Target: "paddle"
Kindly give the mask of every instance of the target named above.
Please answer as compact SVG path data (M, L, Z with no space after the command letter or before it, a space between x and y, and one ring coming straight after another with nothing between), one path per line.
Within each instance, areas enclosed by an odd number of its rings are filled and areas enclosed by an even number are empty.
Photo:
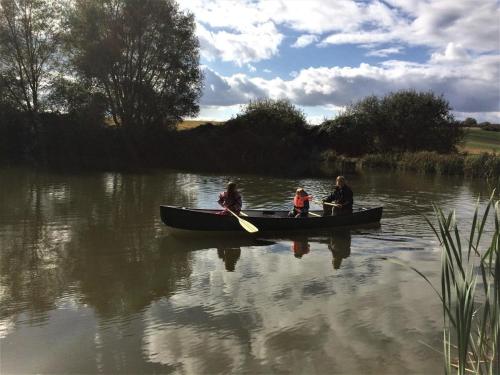
M227 208L225 209L238 219L239 224L248 232L250 233L254 233L258 232L258 228L256 227L251 223L245 220L240 217L235 213L229 209Z
M341 207L341 205L335 203L325 202L321 202L315 201L316 204L320 204L323 205L321 204L329 205L335 207Z
M322 217L323 216L312 212L308 212L308 214L314 216L318 217Z

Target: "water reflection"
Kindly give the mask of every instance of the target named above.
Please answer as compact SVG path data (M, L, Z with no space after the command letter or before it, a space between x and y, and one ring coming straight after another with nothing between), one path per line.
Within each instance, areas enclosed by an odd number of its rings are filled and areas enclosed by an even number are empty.
M350 256L351 252L351 233L349 229L344 230L339 230L332 234L329 238L328 248L329 248L331 252L333 257L332 262L333 268L336 270L340 268L342 260Z
M299 259L303 257L303 255L308 254L310 251L310 245L307 237L304 237L299 239L293 240L291 248L295 258L299 258Z
M233 272L235 269L236 264L241 254L241 249L239 248L218 248L217 251L218 257L223 261L225 265L225 269L229 272Z
M342 263L342 260L350 256L351 252L351 228L341 228L333 231L326 231L318 232L313 236L308 236L304 235L293 239L291 243L291 247L294 257L300 259L305 255L310 253L311 249L311 245L310 242L315 243L326 243L332 254L332 261L333 269L335 270L339 269ZM378 228L379 224L366 227Z
M1 373L60 372L179 372L195 373L248 371L259 372L381 372L405 373L409 369L426 374L441 368L441 361L416 342L424 335L426 343L439 343L440 314L434 307L435 297L414 273L376 261L379 253L409 260L432 277L438 276L439 262L435 242L424 220L407 207L412 206L429 215L432 201L457 210L457 217L469 224L477 195L487 196L488 188L481 182L450 178L398 175L368 174L351 178L359 204L386 206L381 229L352 229L327 232L253 238L233 236L179 239L167 235L157 213L160 204L215 208L217 191L231 176L162 172L143 174L110 173L82 175L39 173L27 170L8 169L0 171L0 327ZM318 197L330 190L333 181L321 179L280 179L238 175L246 207L288 208L290 186L304 186Z

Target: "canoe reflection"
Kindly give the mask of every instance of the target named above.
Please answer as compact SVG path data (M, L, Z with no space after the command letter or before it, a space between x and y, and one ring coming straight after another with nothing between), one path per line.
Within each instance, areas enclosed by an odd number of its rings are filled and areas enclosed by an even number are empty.
M305 255L309 254L321 244L318 248L323 248L327 247L331 252L332 256L332 265L334 270L338 270L341 266L343 259L349 257L351 252L351 232L359 230L355 228L338 228L334 230L322 230L300 233L294 235L279 233L268 235L258 238L250 236L231 236L227 237L219 236L184 238L169 237L164 238L162 247L165 253L173 251L181 251L181 252L212 249L216 249L218 258L224 263L226 271L230 272L234 272L242 255L242 248L249 247L267 247L275 245L278 243L288 243L289 248L294 257L301 260Z
M223 253L227 250L239 249L242 247L249 247L270 246L275 244L275 241L243 235L233 235L227 236L227 233L226 236L192 237L182 237L180 238L167 236L162 239L161 247L164 252L179 251L187 252L210 249L220 249Z

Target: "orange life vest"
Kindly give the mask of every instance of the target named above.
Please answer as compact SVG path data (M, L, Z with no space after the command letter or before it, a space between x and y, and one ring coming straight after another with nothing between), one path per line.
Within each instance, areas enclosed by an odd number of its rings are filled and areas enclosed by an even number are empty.
M311 199L311 198L308 194L307 196L295 195L294 198L294 207L299 208L299 209L304 207L306 201L312 200Z

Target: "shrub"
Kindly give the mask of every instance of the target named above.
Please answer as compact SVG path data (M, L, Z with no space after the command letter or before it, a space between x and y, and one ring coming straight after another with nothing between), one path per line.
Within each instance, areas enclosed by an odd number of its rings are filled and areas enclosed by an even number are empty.
M373 151L377 151L382 153L393 152L419 151L424 150L428 151L449 152L454 150L456 145L463 137L463 131L453 117L449 103L441 96L437 96L431 92L418 92L410 90L403 90L386 96L381 99L371 96L349 106L344 113L334 120L327 121L322 124L322 128L329 134L333 144L338 152L343 152L357 154Z
M258 99L260 100L250 101L236 117L228 121L228 125L244 126L256 131L274 132L272 133L280 132L293 131L306 126L306 122L305 117L302 111L298 109L288 101L283 99L278 100L268 99Z
M337 152L342 154L359 155L373 151L374 143L373 129L370 125L370 120L365 114L344 114L333 120L325 120L320 126L320 130L325 138L326 144Z

